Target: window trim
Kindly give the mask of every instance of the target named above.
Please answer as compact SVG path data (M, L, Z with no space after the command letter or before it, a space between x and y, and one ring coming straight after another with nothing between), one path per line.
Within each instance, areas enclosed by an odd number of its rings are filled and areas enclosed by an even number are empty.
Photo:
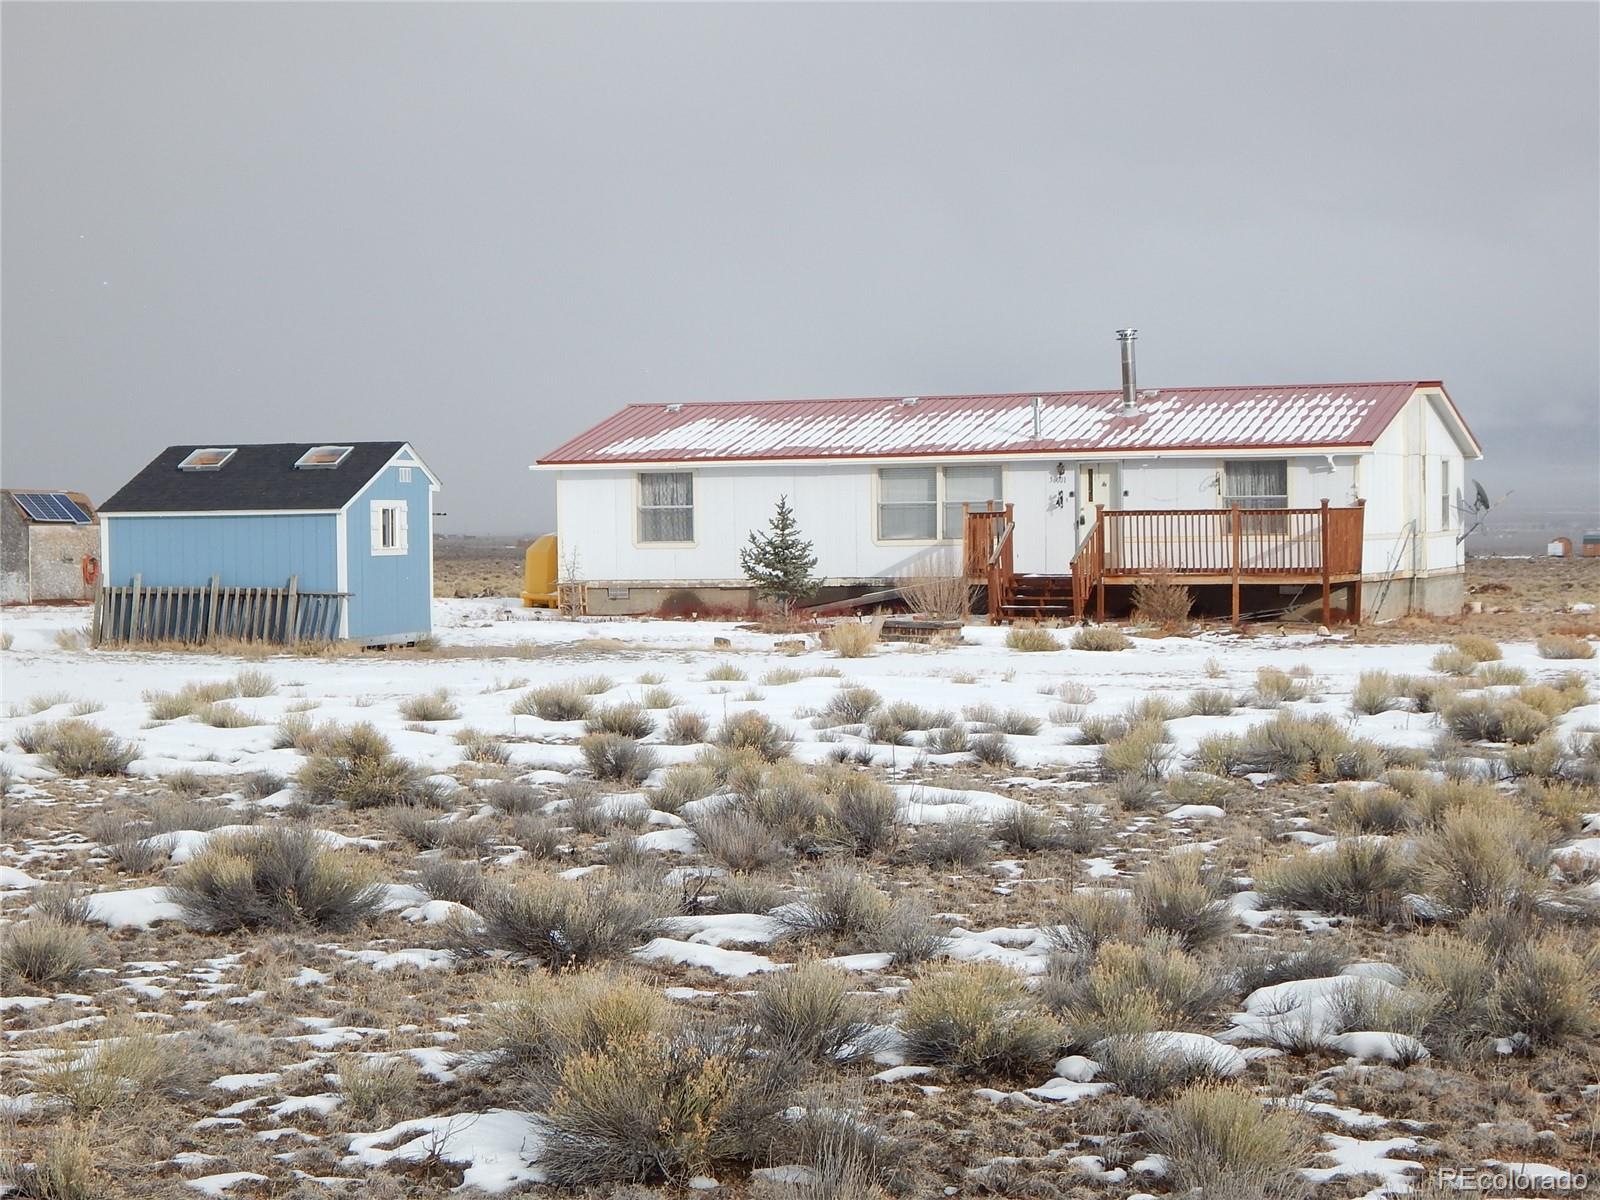
M650 470L633 472L633 516L632 525L634 546L639 549L678 549L695 548L698 544L698 499L700 490L697 484L698 471L690 470ZM690 519L690 538L686 540L645 540L644 535L644 523L643 482L646 475L685 475L690 480L690 496L688 505L651 505L652 510L677 510L687 507Z
M980 466L998 470L1000 493L992 502L1004 506L1009 489L1009 464L984 460L926 463L899 461L882 462L871 473L872 542L877 547L940 547L956 545L963 541L965 531L958 531L950 536L940 536L947 502L946 469L952 466ZM881 512L884 502L882 498L882 472L886 469L908 468L933 469L935 477L935 495L933 500L935 523L934 538L885 538L882 531Z
M370 522L373 527L369 554L375 557L399 557L409 554L408 502L404 500L372 500L370 511ZM396 541L394 545L383 545L382 532L385 517L390 517Z

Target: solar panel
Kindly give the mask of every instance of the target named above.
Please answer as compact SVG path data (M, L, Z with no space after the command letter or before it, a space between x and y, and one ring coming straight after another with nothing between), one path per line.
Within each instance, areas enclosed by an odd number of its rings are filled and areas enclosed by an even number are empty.
M13 493L13 497L31 518L40 522L90 524L90 517L65 493L51 492L47 493Z

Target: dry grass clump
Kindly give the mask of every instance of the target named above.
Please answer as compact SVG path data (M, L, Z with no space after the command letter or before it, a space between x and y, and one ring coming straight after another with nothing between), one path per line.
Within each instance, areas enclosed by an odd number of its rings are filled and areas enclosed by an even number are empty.
M448 690L442 688L431 692L418 694L405 699L398 706L400 715L408 721L421 722L435 722L455 720L462 716L459 707L451 698Z
M587 767L596 779L633 785L639 783L655 768L657 761L654 751L634 738L617 733L602 732L586 734L578 743Z
M230 729L249 727L262 723L249 713L226 701L219 701L203 705L196 709L194 716L201 723L212 727Z
M716 792L720 782L714 769L705 763L676 763L666 769L661 785L652 798L652 805L660 811L676 813L687 803L710 795Z
M435 802L436 795L418 766L393 754L389 741L371 724L363 723L344 729L332 728L319 735L319 748L312 752L296 777L296 789L312 802L339 803L358 809L398 804L427 804Z
M385 890L352 855L327 849L317 831L289 825L277 825L214 839L201 853L180 869L168 891L190 922L211 931L308 926L336 930L345 929L376 914L385 900Z
M1454 649L1472 658L1479 664L1501 660L1503 656L1500 646L1492 639L1482 635L1472 634L1463 634L1452 639L1451 644Z
M1270 907L1364 917L1380 922L1390 922L1401 916L1403 899L1414 875L1402 851L1395 844L1369 836L1348 837L1322 852L1303 851L1286 858L1264 863L1257 875L1257 888Z
M871 688L846 684L841 686L831 697L815 720L819 728L829 728L841 725L855 725L864 723L882 702L881 696Z
M1214 759L1238 755L1226 773L1236 773L1241 767L1303 782L1333 782L1375 778L1386 766L1383 749L1368 741L1356 738L1331 717L1321 715L1307 718L1283 712L1271 720L1254 726L1236 743L1201 745Z
M914 562L912 571L897 578L896 583L911 612L937 619L960 619L969 614L977 588L966 580L958 554L953 551L935 551Z
M678 702L678 698L667 688L659 686L652 686L644 689L641 693L640 704L643 708L651 710L664 710L673 708Z
M148 703L150 719L154 721L176 720L193 714L202 706L230 699L242 694L236 681L199 681L191 682L172 692L146 691L142 697ZM244 674L262 674L258 672L245 672Z
M18 730L14 737L22 752L41 754L54 769L63 775L74 778L124 775L139 752L139 745L117 738L105 729L81 719L70 718L59 721L43 722Z
M717 745L731 751L748 750L758 754L762 760L771 763L787 757L792 741L790 734L761 712L752 710L728 716L718 729L714 740Z
M1060 641L1051 630L1028 622L1018 622L1009 627L1004 641L1007 648L1021 652L1045 652L1059 650L1063 647Z
M533 715L545 720L560 721L582 720L588 716L592 703L590 693L577 683L568 682L542 686L525 693L512 704L511 711L514 715Z
M1402 698L1402 689L1388 671L1367 671L1360 675L1352 693L1351 702L1352 711L1368 715L1376 715L1398 707Z
M692 827L701 846L708 856L734 872L750 872L774 865L788 858L789 849L778 834L742 807L729 806L704 815L694 821Z
M704 678L708 681L715 682L741 682L747 679L746 672L734 663L723 661L716 664L708 670Z
M1330 820L1336 828L1359 834L1386 834L1407 831L1423 823L1423 812L1417 800L1390 787L1366 788L1343 786L1336 790L1328 812Z
M910 732L949 726L954 717L948 712L925 709L911 701L897 701L889 705L874 707L866 719L864 734L870 741L886 744L908 744Z
M598 707L592 710L586 720L586 731L590 733L609 733L635 739L643 739L655 731L655 719L638 704L620 703L615 705Z
M1247 1087L1203 1082L1180 1093L1160 1115L1152 1131L1157 1147L1166 1160L1172 1182L1180 1193L1194 1191L1217 1200L1291 1200L1307 1191L1298 1169L1310 1160L1314 1144L1303 1117L1288 1107L1266 1107Z
M73 980L95 965L96 958L91 938L79 925L39 914L29 921L8 926L0 943L0 980L10 989L17 978L38 988L54 989Z
M691 745L703 743L707 740L709 728L705 717L696 710L678 709L673 711L669 717L663 736L667 744L680 745Z
M1219 874L1207 868L1201 851L1190 850L1173 853L1151 867L1133 884L1133 899L1147 927L1172 933L1186 950L1200 949L1220 941L1232 931L1233 921L1226 895L1226 882Z
M1418 838L1415 857L1419 888L1441 915L1458 919L1474 912L1531 909L1546 890L1551 850L1548 832L1532 814L1508 804L1463 806L1445 810L1435 827Z
M890 910L890 900L865 873L849 865L836 865L819 870L807 880L807 893L785 909L781 921L789 931L797 936L847 938L870 934L883 924Z
M277 690L276 682L268 672L256 669L243 669L235 675L233 681L233 689L237 696L248 698L260 698L275 694Z
M1439 650L1430 661L1430 668L1444 675L1460 678L1472 675L1480 662L1475 656L1457 648L1450 647Z
M1464 741L1527 744L1536 741L1549 727L1550 719L1545 713L1517 699L1483 695L1457 698L1441 711L1441 718L1451 734Z
M416 883L431 899L449 901L473 908L486 888L486 881L481 867L476 863L441 858L427 862L418 869Z
M1165 726L1161 721L1147 719L1127 726L1126 730L1102 746L1099 762L1102 773L1108 778L1117 780L1128 778L1155 780L1162 776L1173 755Z
M1132 647L1133 642L1118 629L1108 626L1080 627L1070 639L1070 647L1075 650L1103 652L1121 651Z
M1236 706L1235 698L1230 692L1220 689L1202 689L1189 694L1186 705L1186 714L1192 716L1220 717L1230 715Z
M92 1122L64 1119L50 1132L31 1163L22 1164L0 1159L0 1183L25 1200L94 1200L106 1194L106 1180L98 1165L99 1157L96 1144L101 1134ZM0 636L0 648L9 649L11 634Z
M1253 707L1275 708L1286 702L1302 700L1306 695L1306 684L1304 679L1275 667L1268 666L1257 669L1255 683L1250 696Z
M1596 655L1593 644L1585 638L1567 635L1550 634L1536 639L1536 649L1541 658L1557 660L1590 659Z
M551 970L566 970L621 956L641 944L672 908L664 893L632 886L627 880L606 876L597 881L564 879L557 876L539 876L513 887L488 887L482 893L476 906L482 926L459 924L452 928L452 940L463 952L503 951L532 960Z
M1478 686L1514 686L1524 684L1527 679L1526 669L1502 662L1481 663L1471 677L1471 683Z
M464 761L485 765L508 765L511 760L511 752L507 746L492 735L484 731L468 727L460 730L454 735L455 741L461 746Z
M1054 848L1062 844L1062 838L1052 817L1042 809L1026 803L1020 802L991 824L989 832L1008 849L1023 853L1030 853Z
M841 658L859 658L871 654L874 646L880 641L881 625L877 620L869 623L846 621L827 627L820 637L824 647L833 651Z
M121 1115L134 1108L194 1091L194 1057L184 1052L182 1041L174 1044L129 1017L117 1017L99 1027L97 1040L86 1048L66 1042L55 1048L61 1052L33 1075L34 1090L42 1097L58 1102L78 1116L101 1112L115 1112Z
M965 706L962 711L963 718L967 721L990 730L997 730L1007 734L1026 735L1036 735L1042 726L1040 720L1022 709L1014 708L1003 710L986 702ZM933 724L948 723L949 715L940 713L934 715L942 720L934 720Z
M1132 598L1133 610L1140 618L1165 630L1177 630L1187 627L1194 600L1192 592L1168 575L1159 573L1141 578L1134 588Z
M912 846L912 854L917 861L934 866L974 866L988 858L991 830L987 824L972 817L964 817L956 820L941 822L927 826L919 832Z
M1092 953L1065 956L1053 964L1043 992L1047 1005L1061 1017L1075 1046L1087 1049L1109 1036L1145 1034L1152 1031L1203 1028L1212 1023L1229 990L1210 965L1185 952L1171 934L1149 934L1138 942L1108 941Z
M1054 924L1047 929L1047 936L1053 945L1073 961L1082 956L1092 956L1104 945L1112 941L1135 942L1145 936L1146 928L1142 914L1132 898L1119 891L1085 890L1069 894L1053 913Z
M1002 1078L1030 1075L1053 1059L1063 1044L1063 1032L1056 1022L1037 1008L1033 995L1015 972L994 963L971 963L919 979L907 992L899 1023L910 1061L942 1066L967 1077Z
M1014 768L1018 761L1015 750L1006 739L1006 735L998 731L993 731L968 738L967 748L977 762L990 767L1004 769Z
M887 851L896 844L900 831L895 819L899 803L888 787L870 774L848 773L826 785L833 802L834 819L852 850L859 855L870 855Z
M770 1044L776 1053L815 1063L850 1062L870 1054L875 1047L872 1024L866 1006L853 992L851 980L839 970L816 960L804 960L788 970L762 976L749 1003L749 1018L763 1040Z

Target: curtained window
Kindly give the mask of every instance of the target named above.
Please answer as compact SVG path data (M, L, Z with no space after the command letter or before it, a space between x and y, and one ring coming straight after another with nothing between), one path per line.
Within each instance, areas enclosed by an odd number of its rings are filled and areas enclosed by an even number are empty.
M684 543L694 541L693 474L686 472L648 472L639 474L639 542L644 543Z
M1224 477L1223 498L1224 507L1238 506L1245 509L1288 508L1287 459L1264 459L1228 461L1224 463Z

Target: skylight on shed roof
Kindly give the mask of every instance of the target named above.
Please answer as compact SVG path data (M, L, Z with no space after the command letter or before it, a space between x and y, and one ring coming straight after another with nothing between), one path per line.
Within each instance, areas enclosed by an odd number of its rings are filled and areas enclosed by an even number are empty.
M297 460L295 466L300 469L330 469L338 467L352 451L354 447L347 445L324 445L312 447Z
M236 448L209 447L195 449L180 462L179 469L186 471L217 471L228 462L236 453Z

